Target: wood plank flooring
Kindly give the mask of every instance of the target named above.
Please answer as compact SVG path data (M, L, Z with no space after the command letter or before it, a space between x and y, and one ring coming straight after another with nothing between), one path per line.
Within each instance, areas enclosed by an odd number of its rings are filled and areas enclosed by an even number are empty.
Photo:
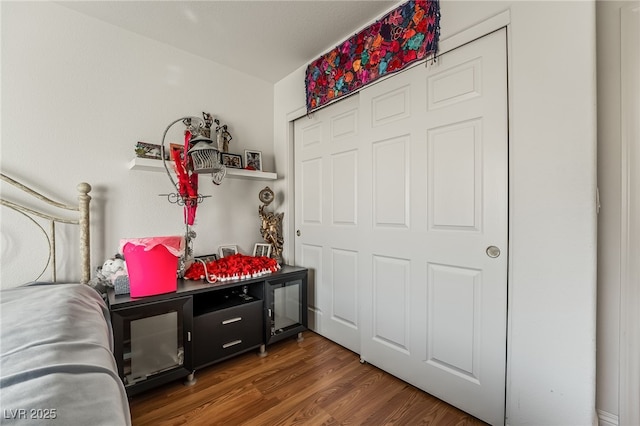
M136 396L130 399L133 426L155 425L366 425L484 425L484 423L396 378L371 365L360 363L358 355L310 331L305 331L302 343L291 338L268 346L268 357L261 358L253 351L196 372L197 384L188 388L178 381Z

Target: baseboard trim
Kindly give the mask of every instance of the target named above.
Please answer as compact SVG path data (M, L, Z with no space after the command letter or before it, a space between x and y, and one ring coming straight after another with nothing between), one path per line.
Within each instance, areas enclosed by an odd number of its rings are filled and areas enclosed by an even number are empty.
M619 420L618 416L608 412L601 410L597 410L598 420L598 425L601 426L619 426Z

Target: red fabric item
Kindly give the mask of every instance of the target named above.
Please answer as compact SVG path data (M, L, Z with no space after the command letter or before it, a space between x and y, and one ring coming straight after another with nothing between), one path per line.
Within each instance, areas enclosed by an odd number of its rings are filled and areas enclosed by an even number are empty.
M198 201L198 174L191 172L192 168L190 156L187 154L191 137L191 133L186 130L184 145L183 158L180 158L180 152L176 150L172 152L174 164L178 181L178 193L185 203L184 208L184 220L186 225L194 225Z
M275 259L263 256L256 257L239 254L236 254L206 263L206 271L209 276L210 281L251 278L260 275L272 273L280 269L280 266ZM194 262L187 270L184 275L185 279L196 280L204 279L205 275L205 269L201 262Z

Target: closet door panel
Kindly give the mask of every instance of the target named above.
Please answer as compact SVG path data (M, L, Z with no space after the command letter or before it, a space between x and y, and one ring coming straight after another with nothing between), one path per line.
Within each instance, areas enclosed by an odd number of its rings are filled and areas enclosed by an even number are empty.
M361 165L359 141L360 134L359 101L355 95L294 122L296 233L296 258L299 265L305 264L310 268L313 279L309 289L309 321L311 329L356 352L360 351L359 309L361 296L357 290L360 270L359 241L358 236L361 210L358 201L360 190L359 172Z
M506 342L508 139L505 31L501 30L441 56L436 63L412 68L362 90L360 94L362 124L361 129L361 209L371 209L370 222L362 222L366 241L360 252L363 268L360 292L363 296L361 311L361 358L489 423L504 423ZM403 274L387 272L393 264L389 259L402 263Z

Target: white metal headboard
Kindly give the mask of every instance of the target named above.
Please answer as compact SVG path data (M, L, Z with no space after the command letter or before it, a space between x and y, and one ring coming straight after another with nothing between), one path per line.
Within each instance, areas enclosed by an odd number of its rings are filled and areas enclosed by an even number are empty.
M50 247L49 250L49 262L45 268L50 264L52 265L52 280L56 282L56 256L55 233L55 223L62 223L79 225L80 231L81 283L85 284L91 279L90 256L90 203L91 197L88 195L91 190L91 186L87 183L83 182L77 185L78 195L78 205L69 205L55 201L22 184L1 172L0 178L5 182L42 201L47 204L60 209L75 211L79 212L78 219L70 219L36 210L0 197L0 205L5 206L23 214L30 218L36 216L49 221L50 225L49 236Z

